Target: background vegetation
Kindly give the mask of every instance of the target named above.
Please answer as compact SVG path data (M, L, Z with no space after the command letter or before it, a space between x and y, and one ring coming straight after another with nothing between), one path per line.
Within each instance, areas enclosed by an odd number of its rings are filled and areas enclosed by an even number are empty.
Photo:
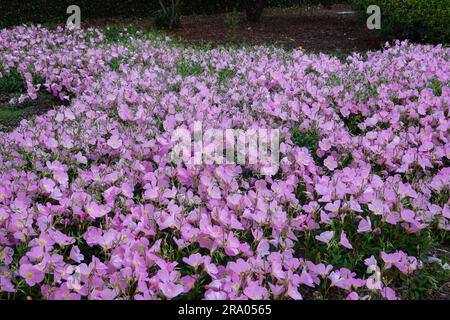
M370 5L377 5L381 7L382 13L382 33L386 36L395 39L399 38L434 43L448 43L450 38L450 8L448 0L343 0L197 0L181 1L176 13L169 16L162 15L160 0L117 0L107 1L77 0L76 4L82 8L82 18L101 18L118 17L123 18L152 16L156 18L157 25L161 27L169 27L176 26L179 15L202 14L247 10L247 18L254 21L258 21L261 4L265 7L287 7L297 5L321 5L328 7L334 3L351 2L363 23L367 17L366 9ZM70 5L75 3L71 0L37 0L31 1L1 0L0 5L0 28L26 23L64 22L68 16L66 9Z
M376 5L380 6L382 14L382 27L381 32L388 37L409 39L415 41L421 41L439 43L448 43L450 38L450 2L446 0L351 0L360 17L366 19L367 15L366 12L368 5Z
M46 0L20 1L14 0L2 0L0 3L0 27L5 27L30 22L64 22L67 18L66 10L69 5L76 3L82 10L82 18L125 17L140 17L154 15L160 10L160 5L158 0L113 0L109 1L87 0ZM191 0L182 2L180 9L182 14L207 14L244 9L246 1L240 0ZM345 2L347 1L329 0L267 0L267 5L273 7L283 7L306 4L329 4L335 2Z

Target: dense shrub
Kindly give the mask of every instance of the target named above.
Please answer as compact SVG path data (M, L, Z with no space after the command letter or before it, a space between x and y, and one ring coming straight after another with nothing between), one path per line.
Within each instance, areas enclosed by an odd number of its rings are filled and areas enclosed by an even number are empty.
M366 10L369 5L376 5L380 6L382 14L381 19L382 19L381 32L387 36L399 38L407 38L413 40L444 43L448 43L450 38L450 8L448 0L405 0L401 1L395 0L353 0L354 7L359 13L360 17L367 17Z

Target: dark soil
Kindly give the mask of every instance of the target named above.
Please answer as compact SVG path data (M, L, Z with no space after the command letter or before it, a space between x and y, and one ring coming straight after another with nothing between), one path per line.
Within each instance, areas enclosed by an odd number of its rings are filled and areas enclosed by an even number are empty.
M259 23L250 23L245 21L243 15L236 16L238 23L230 23L230 14L223 14L204 16L187 16L181 18L181 27L169 33L189 43L203 43L208 42L216 44L240 44L244 43L252 45L265 44L277 44L289 49L301 47L309 51L342 52L374 50L380 49L385 41L375 32L367 29L364 22L359 21L354 13L349 13L352 8L348 5L334 5L331 9L321 9L305 7L266 10Z
M245 21L244 13L182 16L180 27L174 30L165 30L169 35L184 42L194 44L210 44L214 45L227 44L242 45L240 44L255 45L265 44L282 46L287 49L301 48L314 52L337 52L348 53L355 51L380 50L385 41L378 33L367 29L364 21L360 21L352 11L350 4L339 4L333 6L329 9L305 6L281 9L266 9L259 23L250 23ZM153 18L135 19L129 20L110 18L104 19L89 19L83 22L84 26L93 26L97 27L107 25L130 24L140 29L149 30L153 28Z

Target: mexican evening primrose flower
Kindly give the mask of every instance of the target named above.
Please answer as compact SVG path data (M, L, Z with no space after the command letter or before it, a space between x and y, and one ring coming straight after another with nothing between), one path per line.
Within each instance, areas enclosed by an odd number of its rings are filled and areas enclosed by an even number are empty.
M30 264L22 264L19 269L19 273L21 277L25 279L26 283L30 286L34 286L42 282L45 276L46 275L37 268L37 267Z
M450 231L448 197L450 183L448 106L450 101L448 47L398 42L363 57L355 53L343 61L330 56L265 47L193 49L173 46L169 38L144 39L123 31L127 44L105 42L106 35L94 28L68 32L60 27L50 30L36 24L0 30L1 78L14 71L24 80L26 90L19 101L37 99L42 88L62 102L57 108L23 121L13 131L0 133L0 297L11 291L19 298L26 291L34 299L173 299L186 297L200 299L295 299L321 297L323 285L332 287L333 295L351 300L376 298L399 299L420 277L413 276L424 265L405 244L431 234ZM265 156L251 149L253 132L262 137L276 130L280 138ZM186 161L175 162L173 158L179 128L187 137ZM374 277L368 282L367 268L382 272L381 282ZM276 172L261 174L276 158ZM229 153L228 157L208 156L211 151ZM267 139L256 143L261 147L273 144ZM314 263L306 257L319 250ZM215 140L205 138L212 128ZM370 249L372 257L360 255ZM44 87L34 83L41 78ZM331 259L337 251L341 256Z

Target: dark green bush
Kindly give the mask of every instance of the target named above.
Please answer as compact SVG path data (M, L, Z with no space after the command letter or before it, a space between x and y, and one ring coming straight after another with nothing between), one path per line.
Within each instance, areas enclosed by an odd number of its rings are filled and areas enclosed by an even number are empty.
M421 41L433 43L448 43L450 38L450 2L447 0L352 0L353 6L361 18L365 20L368 16L366 10L369 5L378 5L381 9L381 32L388 37L400 39L409 39L415 41Z

